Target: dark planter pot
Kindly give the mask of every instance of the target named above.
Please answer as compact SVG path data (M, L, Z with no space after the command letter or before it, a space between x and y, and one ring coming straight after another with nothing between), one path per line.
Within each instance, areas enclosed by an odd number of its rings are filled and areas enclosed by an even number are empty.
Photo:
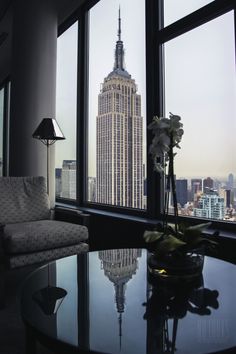
M159 257L151 253L150 253L147 260L149 274L153 277L161 281L166 282L173 282L173 283L182 281L189 282L195 281L202 273L204 262L204 255L196 253L187 254L183 257L175 257L171 256Z

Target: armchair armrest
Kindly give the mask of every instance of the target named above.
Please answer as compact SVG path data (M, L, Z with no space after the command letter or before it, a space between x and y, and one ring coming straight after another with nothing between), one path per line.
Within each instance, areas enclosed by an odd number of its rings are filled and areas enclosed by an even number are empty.
M90 214L84 213L82 211L74 209L70 209L65 207L60 207L56 206L54 210L55 215L55 219L58 220L70 222L80 224L86 226L89 230L90 218Z

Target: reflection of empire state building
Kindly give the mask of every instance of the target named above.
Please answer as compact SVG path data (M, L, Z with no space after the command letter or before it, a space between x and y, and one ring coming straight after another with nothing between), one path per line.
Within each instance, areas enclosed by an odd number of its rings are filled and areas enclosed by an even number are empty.
M104 80L98 99L98 112L96 124L97 143L96 169L97 167L97 202L102 203L137 208L142 208L143 198L143 181L142 172L143 160L142 156L143 152L143 119L141 116L141 97L137 92L137 87L134 80L124 67L124 53L123 42L121 39L121 25L120 12L119 10L118 33L118 39L116 43L115 54L115 61L113 70Z
M120 249L116 250L109 250L99 251L99 258L102 262L102 266L104 270L104 273L108 278L114 285L115 289L115 299L117 311L119 314L120 338L122 334L121 331L121 316L124 311L125 299L125 293L126 285L128 282L136 272L138 265L138 257L141 257L141 249Z

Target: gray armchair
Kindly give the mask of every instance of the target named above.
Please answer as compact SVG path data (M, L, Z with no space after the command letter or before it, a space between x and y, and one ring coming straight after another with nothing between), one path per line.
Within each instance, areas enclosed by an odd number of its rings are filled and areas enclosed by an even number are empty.
M44 177L0 177L0 258L9 269L56 259L89 250L86 242L88 239L88 226L52 219L52 213L49 206L49 199L46 190L46 185ZM83 214L77 214L83 221Z

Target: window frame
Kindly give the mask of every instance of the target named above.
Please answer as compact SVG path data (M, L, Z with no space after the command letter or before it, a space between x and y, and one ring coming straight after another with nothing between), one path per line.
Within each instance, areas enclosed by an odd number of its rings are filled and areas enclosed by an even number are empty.
M77 143L77 201L60 198L55 199L57 202L66 204L86 210L124 215L129 217L136 216L151 220L161 220L163 207L163 189L162 180L158 174L153 170L153 164L148 149L152 139L152 133L148 129L146 133L147 137L147 205L147 210L140 210L90 202L86 200L87 189L88 123L87 117L88 75L88 54L89 28L88 11L101 0L89 0L77 9L64 23L59 26L58 36L61 34L77 20L79 21L78 32L78 49L77 104ZM164 0L145 0L146 14L145 13L146 28L146 109L147 125L151 122L154 115L162 116L164 111L164 81L163 52L162 45L170 40L175 38L212 20L232 10L234 11L234 35L236 41L236 6L234 0L216 0L178 20L165 27L163 26L164 22ZM235 229L235 222L219 221L202 219L194 217L180 217L179 218L192 224L202 222L211 221L214 228L229 230ZM171 222L173 218L170 214L169 218Z
M3 145L3 156L2 164L3 162L2 171L2 176L8 176L8 171L9 163L8 165L9 149L9 131L10 103L10 86L11 82L9 77L7 77L0 85L0 90L4 89L3 94Z
M159 0L159 9L162 13L162 21L160 21L157 39L157 45L160 47L168 41L178 37L183 34L188 32L221 16L231 11L234 11L234 27L235 49L236 50L236 6L234 0L216 0L195 11L188 15L165 27L163 27L164 19L163 12L164 4L164 0ZM218 220L205 219L194 217L183 217L179 216L180 221L186 221L191 224L196 224L200 222L212 222L212 228L217 229L231 231L235 230L235 222L230 222ZM169 216L170 221L175 219L171 216ZM163 110L159 113L163 116ZM236 62L236 52L235 53L235 64ZM160 82L163 77L159 77ZM163 89L163 98L164 96L164 87Z

